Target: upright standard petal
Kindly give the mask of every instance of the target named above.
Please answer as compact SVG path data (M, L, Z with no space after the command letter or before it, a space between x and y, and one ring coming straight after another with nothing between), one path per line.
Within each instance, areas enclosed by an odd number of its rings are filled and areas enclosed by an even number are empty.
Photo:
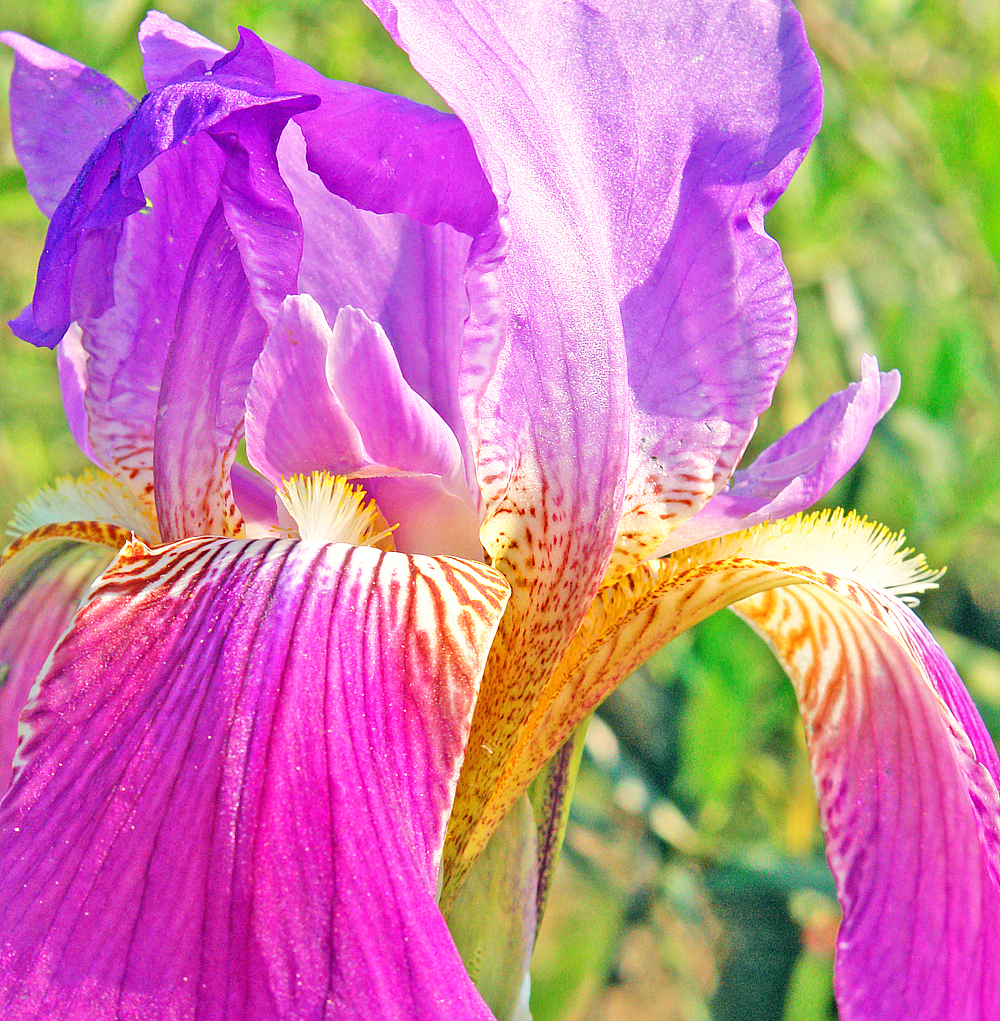
M0 814L1 1001L5 1018L80 1021L251 1017L256 1020L397 1017L488 1021L489 1013L471 984L434 900L438 856L482 666L507 597L507 586L495 571L462 561L413 558L365 547L274 540L250 542L200 538L151 551L134 542L104 577L56 651L28 716L22 765Z
M110 79L74 60L13 32L0 33L0 40L15 51L15 64L11 82L10 102L12 139L16 155L26 175L28 189L43 213L50 217L95 148L132 113L136 101Z
M764 522L788 517L808 509L828 492L860 458L875 426L892 406L899 392L900 378L898 372L880 373L874 356L863 356L861 381L832 396L802 423L758 456L751 465L736 472L728 489L711 498L702 510L673 530L657 554L661 555Z

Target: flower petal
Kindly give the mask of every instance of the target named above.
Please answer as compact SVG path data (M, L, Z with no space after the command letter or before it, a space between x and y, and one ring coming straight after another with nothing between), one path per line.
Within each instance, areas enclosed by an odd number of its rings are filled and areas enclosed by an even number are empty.
M342 307L331 330L318 303L309 295L295 295L285 301L255 368L247 400L247 447L249 459L277 486L292 475L318 469L362 480L383 511L399 528L393 538L399 550L435 553L449 551L482 560L475 504L467 488L464 460L456 436L441 418L406 382L384 331L360 310Z
M516 462L518 414L564 432L569 414L588 448L579 474L597 480L602 462L618 477L618 417L629 421L628 486L621 555L651 553L672 525L693 513L731 474L791 352L795 323L791 287L776 245L763 232L763 217L787 183L820 123L820 74L791 3L641 3L570 6L549 2L503 12L490 4L464 0L443 4L412 0L372 0L373 7L422 73L466 123L499 195L507 188L513 242L502 272L512 305L509 361L501 364L487 395L488 410L501 404L505 426L514 418L514 435L484 434L483 475L501 447ZM562 451L543 449L539 453L549 486ZM563 381L552 377L552 363L578 365ZM587 499L580 509L597 518Z
M316 98L283 94L263 83L246 79L239 64L235 73L222 68L219 72L167 86L147 95L129 119L96 148L54 213L39 266L38 280L32 303L14 323L15 333L32 343L52 347L60 340L73 320L100 316L114 304L114 268L125 221L148 205L140 174L157 157L194 139L201 132L211 130L220 144L231 148L233 131L244 132L258 155L263 155L259 137L274 134L274 142L281 125L295 112L315 106ZM243 169L238 164L229 168L231 199L237 201ZM210 195L209 209L218 194Z
M506 584L491 569L460 561L413 558L366 548L300 542L199 539L149 551L137 543L127 548L79 613L74 627L56 650L29 715L21 768L0 813L1 990L5 1019L253 1018L257 1021L328 1017L488 1018L434 902L438 854L480 672L507 595Z
M108 78L74 60L14 32L2 32L0 41L14 49L16 55L10 94L12 140L18 160L25 172L29 191L43 213L50 217L94 149L132 113L136 101Z
M18 738L18 721L35 680L59 638L71 623L79 602L96 577L113 559L117 550L65 539L54 539L34 544L0 564L0 793L6 791Z
M151 91L161 86L190 77L193 71L192 65L201 60L207 70L226 53L225 49L179 22L174 21L159 11L152 10L147 12L139 28L138 39L143 58L143 73L147 87Z
M811 507L853 466L864 451L875 425L887 412L899 394L899 372L879 373L875 357L863 356L861 381L832 396L802 423L762 453L748 468L736 472L728 489L711 498L702 510L671 532L659 555L771 520L787 517Z
M795 685L804 720L830 864L844 915L839 934L835 981L840 1017L847 1021L971 1021L1000 1016L1000 770L990 738L949 662L918 619L895 599L858 587L839 585L833 592L818 586L798 586L767 592L733 607L768 640Z

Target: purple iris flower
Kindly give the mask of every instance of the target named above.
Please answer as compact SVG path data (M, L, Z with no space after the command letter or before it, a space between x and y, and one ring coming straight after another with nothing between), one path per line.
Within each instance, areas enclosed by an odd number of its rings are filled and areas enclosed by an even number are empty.
M44 492L20 510L0 574L0 750L14 774L0 811L0 1001L5 1019L483 1019L515 1012L552 849L537 840L523 792L613 687L658 647L711 612L730 605L769 641L797 689L842 910L836 989L844 1021L992 1019L1000 1014L998 756L953 668L905 602L935 578L886 531L848 515L800 515L854 464L900 385L866 358L860 378L746 468L735 470L791 352L796 323L790 281L763 223L820 124L819 74L793 7L783 1L527 5L374 0L375 12L456 114L325 78L245 31L231 53L156 13L139 30L149 93L138 102L78 63L14 34L13 137L33 194L51 222L32 303L13 324L20 337L58 349L63 398L76 440L101 471ZM449 931L499 839L516 858L488 905L512 932L508 974L487 976ZM251 472L234 461L243 436Z

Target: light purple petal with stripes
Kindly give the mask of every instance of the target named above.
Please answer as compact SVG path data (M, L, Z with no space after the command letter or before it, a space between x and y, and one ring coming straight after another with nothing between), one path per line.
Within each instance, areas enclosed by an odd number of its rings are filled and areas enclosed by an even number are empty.
M579 556L603 569L621 508L623 556L653 552L672 525L695 512L729 478L787 360L796 328L791 288L776 245L763 231L763 216L781 193L819 126L819 72L793 5L765 0L732 5L686 0L569 5L555 2L520 6L470 0L371 0L372 7L421 72L465 122L495 189L509 207L511 246L501 271L509 306L507 348L480 401L480 469L488 502L516 503L521 486L586 526L589 550ZM502 544L518 526L505 516L496 526ZM581 540L570 537L561 544L572 558Z
M881 420L898 396L900 381L899 372L880 373L875 358L867 355L862 360L862 380L833 395L806 420L758 456L750 466L735 473L728 489L710 499L703 509L676 528L656 554L662 555L763 522L789 517L812 506L853 467L865 449L875 425Z
M133 542L102 579L57 650L28 715L24 761L0 813L0 1003L6 1020L115 1021L244 1018L267 1021L404 1017L416 1021L488 1021L490 1015L470 982L435 902L437 863L481 670L508 593L496 572L464 561L403 556L368 548L298 542L196 539L150 551Z

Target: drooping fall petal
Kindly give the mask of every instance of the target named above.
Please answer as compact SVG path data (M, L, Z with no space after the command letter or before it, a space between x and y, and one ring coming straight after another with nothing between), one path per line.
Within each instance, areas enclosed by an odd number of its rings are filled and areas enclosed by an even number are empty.
M0 793L6 790L17 744L19 718L33 684L52 649L72 621L79 602L96 577L113 560L116 550L63 538L57 538L35 544L0 564Z
M925 628L894 593L921 591L935 578L920 561L899 552L899 538L850 516L820 514L752 529L645 565L604 591L529 718L462 857L456 854L450 875L458 878L511 804L582 719L632 670L670 639L716 610L732 605L770 638L797 687L813 753L813 766L828 838L828 853L846 914L838 986L843 1017L856 1021L889 1021L903 1002L906 1014L927 1021L990 1017L978 1008L1000 1002L1000 893L1000 837L998 833L1000 768L991 742L968 695ZM975 991L958 978L969 967ZM939 968L945 977L927 993ZM962 918L971 903L973 919Z
M469 981L434 900L438 857L479 676L508 591L495 571L461 561L413 558L369 548L299 542L198 539L150 551L135 542L100 582L55 653L29 713L21 767L0 815L0 954L6 963L0 996L5 1018L77 1021L251 1017L258 1021L299 1018L489 1019L489 1013Z
M843 583L833 589L810 585L776 589L740 602L734 608L769 641L795 685L804 722L830 864L844 916L839 930L835 985L842 1021L980 1021L1000 1015L1000 768L995 749L951 664L917 618L896 600L862 587Z

